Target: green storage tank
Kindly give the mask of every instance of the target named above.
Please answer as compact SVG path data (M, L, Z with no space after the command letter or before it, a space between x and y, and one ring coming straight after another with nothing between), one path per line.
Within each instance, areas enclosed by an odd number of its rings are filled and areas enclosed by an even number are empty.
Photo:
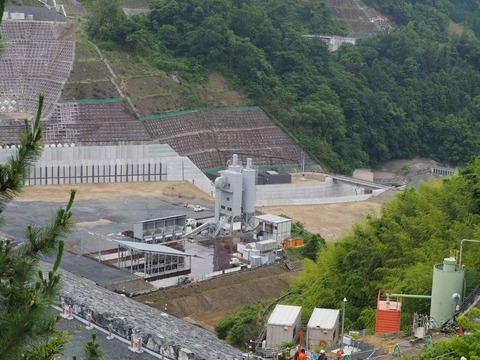
M460 304L463 292L464 274L464 270L458 266L455 258L449 257L450 258L445 258L443 263L434 265L431 300L431 304L430 315L438 326L446 321L454 314L457 304ZM458 294L460 296L454 296L454 294Z

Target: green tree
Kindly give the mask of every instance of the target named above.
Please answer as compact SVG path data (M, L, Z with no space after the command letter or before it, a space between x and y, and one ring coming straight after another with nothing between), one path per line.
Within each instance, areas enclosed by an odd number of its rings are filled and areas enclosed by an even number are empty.
M95 40L106 41L118 41L123 38L124 34L123 33L122 28L127 19L126 16L121 8L118 0L97 0L94 1L86 22L86 30L88 35Z
M57 301L60 276L56 273L60 264L64 247L62 239L68 234L72 227L71 212L75 191L72 191L69 201L65 209L59 209L44 227L28 226L25 232L26 242L20 246L15 246L8 240L0 242L0 296L2 300L0 307L0 358L7 360L30 359L51 359L54 355L62 352L62 348L67 340L65 334L59 333L54 327L58 319L52 312L51 305ZM0 164L0 215L6 208L8 203L20 193L32 167L41 155L43 147L42 142L42 129L40 124L41 112L44 96L40 94L38 112L32 125L25 119L25 128L20 137L20 146L16 153L4 164ZM45 255L50 256L56 254L53 269L45 276L38 267L39 257Z
M307 240L302 249L302 252L305 257L311 259L312 261L316 261L318 253L320 249L321 239L320 235L316 234L314 234L311 238Z
M239 348L244 348L245 343L249 344L251 338L255 339L261 331L263 327L262 320L262 313L265 306L261 304L247 305L244 309L235 314L225 317L220 323L215 326L215 331L218 337L224 340L228 343Z
M92 333L92 340L85 343L84 346L84 355L83 360L104 360L105 358L103 354L103 352L100 346L96 340L96 333Z
M352 232L320 252L316 262L304 261L304 271L296 281L295 287L302 293L290 302L306 307L304 314L308 316L314 307L339 307L344 296L349 300L348 322L357 328L371 326L374 321L374 310L378 291L382 289L393 289L408 294L429 294L431 290L433 264L440 262L453 249L458 249L461 238L480 238L480 180L480 157L474 157L459 174L449 179L421 184L418 190L409 187L392 201L384 205L379 216L369 216L362 222L354 226ZM480 278L478 252L472 247L465 251L463 264L477 283ZM411 317L413 312L428 313L429 305L428 300L404 301L401 312L407 317Z

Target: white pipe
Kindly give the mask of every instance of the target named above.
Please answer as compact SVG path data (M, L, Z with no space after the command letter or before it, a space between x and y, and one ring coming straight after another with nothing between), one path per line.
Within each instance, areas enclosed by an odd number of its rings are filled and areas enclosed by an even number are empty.
M460 269L462 265L462 256L463 242L475 242L480 243L480 240L464 239L461 240L460 249L459 261L459 265Z

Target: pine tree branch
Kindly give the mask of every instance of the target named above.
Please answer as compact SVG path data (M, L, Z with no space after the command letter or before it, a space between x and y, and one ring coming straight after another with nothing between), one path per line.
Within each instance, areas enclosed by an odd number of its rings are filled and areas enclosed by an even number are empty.
M7 164L0 164L0 214L3 212L7 204L22 190L25 181L28 177L31 169L41 156L43 147L41 142L43 137L40 122L42 112L44 97L42 92L39 96L39 105L35 119L31 130L28 120L25 120L25 130L20 136L20 143L18 151L8 159Z
M58 294L58 286L61 278L56 272L60 264L64 247L63 238L70 232L73 226L71 209L75 198L75 190L72 190L66 207L58 209L50 221L43 227L28 226L25 232L28 242L22 246L15 248L5 244L0 244L0 359L7 359L18 360L33 340L36 344L38 340L55 332L54 326L57 320L51 317L50 306ZM20 146L16 153L10 157L6 164L0 164L0 215L6 206L22 189L32 167L40 157L43 149L42 143L42 129L40 123L44 95L40 94L37 115L31 127L26 119L25 124L25 131L20 137ZM56 251L56 256L53 269L45 276L38 268L40 254L51 255Z

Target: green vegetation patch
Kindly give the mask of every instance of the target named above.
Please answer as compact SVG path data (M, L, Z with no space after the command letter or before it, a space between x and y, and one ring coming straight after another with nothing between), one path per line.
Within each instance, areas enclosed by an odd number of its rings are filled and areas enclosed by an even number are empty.
M134 76L154 76L158 75L160 70L145 59L135 56L130 53L123 51L115 51L102 49L102 52L107 59L114 72L121 77L126 76L130 77Z
M74 83L70 82L66 84L62 92L62 98L63 100L102 99L117 98L119 95L115 87L110 80L106 80L108 81L104 81L81 83Z
M100 80L104 80L109 79L111 75L108 70L108 69L102 61L88 61L86 62L75 62L72 70L68 80L71 82L81 81Z
M177 111L186 107L187 107L184 97L177 94L168 94L170 95L157 96L153 96L142 98L136 98L132 100L139 112L141 117L148 116L155 113L166 111Z
M174 92L178 92L179 85L169 77L164 75L158 75L156 76L141 76L130 78L126 81L126 87L128 92L132 94L132 98L142 98L150 96L157 96L167 94Z

